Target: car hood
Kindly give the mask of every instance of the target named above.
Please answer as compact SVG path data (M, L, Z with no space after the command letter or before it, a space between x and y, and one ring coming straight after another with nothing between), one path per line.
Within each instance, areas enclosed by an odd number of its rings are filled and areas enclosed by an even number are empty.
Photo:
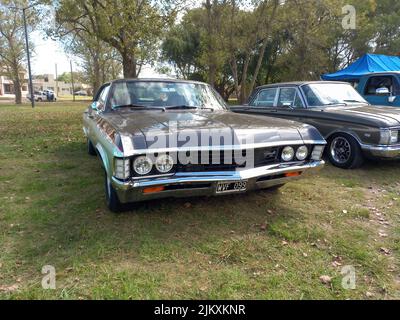
M106 118L121 136L132 138L132 150L151 149L157 149L177 147L182 148L213 146L217 143L209 137L218 137L217 145L234 146L246 144L275 145L291 143L300 143L312 140L325 141L316 129L310 126L301 124L291 121L280 119L237 114L229 111L195 111L191 112L173 111L162 112L158 111L119 111L107 114ZM224 137L222 142L220 136Z
M391 107L383 106L370 106L352 105L354 106L340 107L330 107L322 109L324 113L331 114L346 116L350 116L354 119L356 118L360 120L360 122L366 122L376 124L381 127L400 126L400 108Z

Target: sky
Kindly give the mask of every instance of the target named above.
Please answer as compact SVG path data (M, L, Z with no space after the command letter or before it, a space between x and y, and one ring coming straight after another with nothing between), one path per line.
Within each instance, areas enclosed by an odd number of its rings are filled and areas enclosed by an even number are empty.
M57 70L58 76L64 72L70 72L70 61L72 61L73 70L79 70L79 65L80 61L75 57L71 55L67 55L60 44L50 39L45 39L45 38L42 32L37 31L30 34L30 39L34 44L35 52L31 59L32 71L33 75L46 74L55 74L55 66L57 63ZM149 66L144 66L139 77L162 77L162 75L158 74L154 69Z

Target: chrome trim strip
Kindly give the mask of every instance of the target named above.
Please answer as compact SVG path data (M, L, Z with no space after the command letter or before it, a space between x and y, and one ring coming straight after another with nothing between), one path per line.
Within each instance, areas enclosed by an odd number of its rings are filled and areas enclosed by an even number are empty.
M369 152L374 156L380 158L378 157L385 158L399 158L400 156L400 145L369 145L361 144L361 147L363 151Z
M324 165L326 163L322 160L319 161L298 163L277 164L256 168L239 171L218 172L182 173L178 173L173 176L174 177L139 181L121 182L113 177L113 184L119 189L127 190L137 188L142 188L154 186L188 183L196 183L228 181L238 181L251 179L276 175L293 172L302 172L311 169L315 169Z

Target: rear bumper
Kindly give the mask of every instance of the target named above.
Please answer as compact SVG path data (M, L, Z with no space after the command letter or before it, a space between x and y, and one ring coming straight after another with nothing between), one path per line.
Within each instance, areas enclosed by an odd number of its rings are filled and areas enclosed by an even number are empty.
M220 195L215 192L218 182L234 182L247 181L247 191L261 189L265 189L284 184L288 182L302 177L307 174L317 170L323 167L325 163L322 160L303 163L292 163L272 165L258 168L248 169L240 171L224 172L179 173L169 177L152 179L134 180L127 182L122 182L112 177L112 184L116 191L121 203L137 202L162 198L177 197L210 196ZM165 190L155 193L144 193L145 188L165 187ZM297 176L285 176L289 173L302 173Z
M396 159L400 158L400 145L394 146L375 146L363 145L362 148L365 154L368 156L375 158L392 159Z

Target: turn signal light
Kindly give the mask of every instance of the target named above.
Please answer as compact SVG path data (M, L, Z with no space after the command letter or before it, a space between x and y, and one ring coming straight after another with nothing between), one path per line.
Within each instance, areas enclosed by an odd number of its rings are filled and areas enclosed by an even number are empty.
M285 176L288 177L297 177L301 175L303 173L299 172L293 172L289 173L286 173Z
M165 187L161 186L162 187L153 187L144 189L143 192L145 194L157 193L161 192L165 190Z

